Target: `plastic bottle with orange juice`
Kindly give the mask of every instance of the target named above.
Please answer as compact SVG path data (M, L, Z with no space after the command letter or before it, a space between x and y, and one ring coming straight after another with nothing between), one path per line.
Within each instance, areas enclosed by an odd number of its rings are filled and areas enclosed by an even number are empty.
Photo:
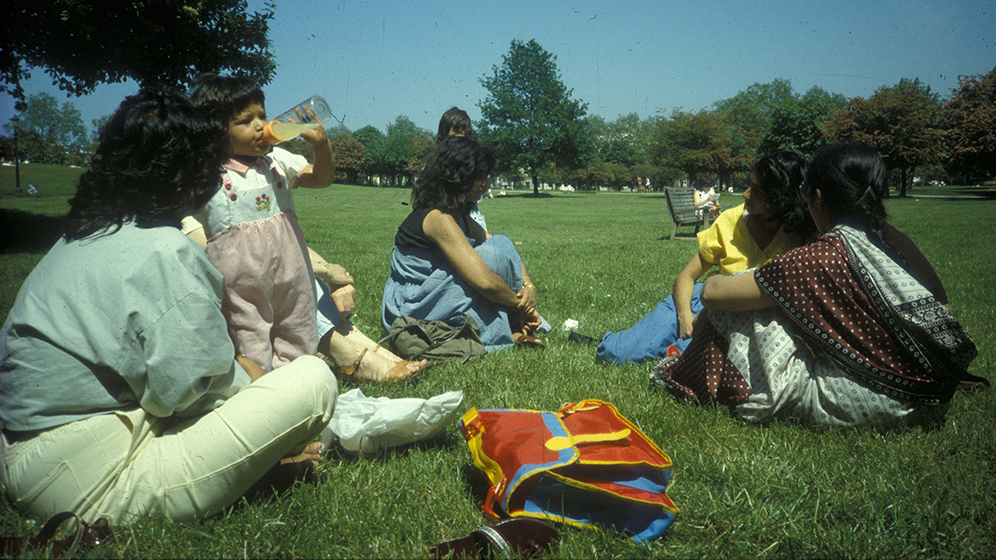
M325 123L331 119L332 113L326 101L320 96L315 95L295 106L272 120L264 126L263 139L272 144L284 142Z

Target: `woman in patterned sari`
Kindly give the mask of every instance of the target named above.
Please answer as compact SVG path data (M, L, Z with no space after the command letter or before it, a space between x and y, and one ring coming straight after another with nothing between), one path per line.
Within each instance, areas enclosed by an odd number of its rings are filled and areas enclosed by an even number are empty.
M947 308L947 296L934 270L909 238L888 224L882 200L887 188L885 164L874 150L854 143L826 147L815 154L802 188L821 239L789 252L752 271L734 276L709 278L703 288L702 301L708 311L699 319L692 344L680 358L665 358L651 371L651 383L681 397L726 405L743 420L762 422L791 418L809 426L890 428L935 424L942 419L960 382L989 383L965 372L978 352L976 345Z

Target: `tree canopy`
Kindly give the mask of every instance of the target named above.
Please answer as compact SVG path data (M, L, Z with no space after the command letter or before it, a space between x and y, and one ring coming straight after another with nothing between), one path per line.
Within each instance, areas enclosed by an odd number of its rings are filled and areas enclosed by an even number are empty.
M931 92L929 86L920 83L918 79L910 80L904 78L895 86L883 86L867 99L857 97L852 99L848 110L835 112L835 117L827 126L835 140L859 142L876 149L890 168L900 170L900 196L905 196L908 184L912 180L916 166L937 162L943 152L942 107L939 95Z
M678 169L686 173L690 181L694 181L701 174L715 172L721 180L731 172L745 167L749 168L751 158L740 128L730 123L725 115L717 111L703 109L696 113L675 109L669 118L658 120L654 134L652 150L652 161L660 166Z
M82 165L85 161L89 138L80 112L71 102L67 101L60 104L54 96L43 93L30 96L25 102L23 110L19 113L18 146L19 158L38 163L67 164ZM9 135L13 133L11 123L5 123L4 128Z
M19 110L23 109L24 93L21 81L29 77L32 67L43 67L60 89L76 96L92 93L100 83L118 83L130 77L143 86L162 85L185 87L195 75L205 71L225 71L247 75L263 85L272 79L276 66L267 36L269 23L273 16L273 4L269 3L261 12L248 13L246 0L200 0L193 2L174 0L107 0L99 3L86 0L11 0L0 21L4 45L0 53L0 92L9 92L17 101Z
M952 95L944 105L949 129L947 138L952 170L967 180L982 178L991 179L996 173L996 67L985 75L959 76L959 86L952 90Z
M826 123L831 120L834 111L848 109L848 100L842 95L829 93L818 86L814 86L800 98L792 98L777 106L771 114L770 126L766 135L762 138L758 150L758 155L766 155L781 150L789 150L808 156L827 143L826 132Z
M760 142L767 136L772 123L772 117L780 107L796 99L790 80L779 78L767 84L755 83L731 98L719 101L714 104L715 109L726 118L729 123L740 128L745 148L749 154L747 166L753 156L764 156L759 151Z
M330 136L330 143L335 157L337 176L342 176L347 182L356 183L359 176L364 169L366 163L363 144L347 131L342 131Z
M567 168L579 167L590 143L583 120L588 105L572 98L572 92L562 83L556 64L556 57L544 49L534 40L524 43L518 40L512 40L509 53L503 56L501 66L493 65L491 75L482 78L481 83L488 92L487 98L478 104L483 114L477 130L482 141L495 147L499 171L523 169L532 179L534 192L539 190L538 172L550 163Z

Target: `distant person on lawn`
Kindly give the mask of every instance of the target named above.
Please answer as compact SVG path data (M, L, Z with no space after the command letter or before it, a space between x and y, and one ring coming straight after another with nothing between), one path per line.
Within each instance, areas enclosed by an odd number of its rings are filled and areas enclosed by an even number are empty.
M695 208L697 208L696 215L702 218L707 210L711 221L715 220L719 215L721 207L719 202L719 198L713 186L708 181L703 179L697 182L693 191L693 203Z
M737 417L750 421L792 420L815 427L871 427L885 429L940 423L959 384L989 384L965 371L978 352L976 345L946 307L947 295L933 268L909 238L888 224L882 198L887 194L886 164L873 149L853 143L825 147L815 154L802 189L815 225L823 237L789 252L752 271L731 277L715 276L706 281L701 297L706 310L697 318L693 342L679 358L665 358L651 371L651 384L704 404L713 402L729 407Z
M383 298L382 322L386 331L396 318L403 316L432 320L444 319L456 313L469 313L481 329L481 338L487 349L492 350L518 343L530 346L542 345L532 335L543 321L536 310L537 292L511 240L504 236L490 234L468 215L470 208L486 189L496 161L493 150L466 136L453 135L443 140L429 157L412 192L412 211L398 229L391 261L391 274L386 283Z
M673 293L631 328L617 333L609 332L603 338L596 351L596 358L611 364L636 363L663 358L670 352L679 354L691 341L695 316L702 308L699 298L703 283L696 281L716 266L719 274L728 276L764 264L776 256L798 246L800 241L814 237L815 230L799 188L807 167L807 160L796 152L782 151L762 158L756 162L750 176L750 185L743 195L745 203L723 212L707 230L698 234L698 251L674 280Z
M26 515L42 521L59 512L71 510L90 523L103 516L113 524L128 523L138 516L158 513L182 522L217 514L240 499L260 479L286 486L309 470L312 460L321 460L317 445L308 445L330 421L337 395L337 381L327 366L316 356L304 356L268 373L250 359L236 355L222 311L222 277L199 247L180 232L180 218L202 208L220 187L219 168L228 156L224 129L176 92L144 90L124 101L103 128L90 170L83 174L63 224L65 234L25 280L0 335L0 479L10 500ZM292 457L302 463L281 462Z

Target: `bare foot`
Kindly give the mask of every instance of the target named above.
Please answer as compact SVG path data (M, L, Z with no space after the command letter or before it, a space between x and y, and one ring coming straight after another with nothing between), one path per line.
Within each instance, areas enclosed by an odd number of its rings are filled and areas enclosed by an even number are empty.
M365 335L348 321L348 320L341 323L337 331L350 341L359 347L367 349L379 355L396 363L403 360L387 348L380 345Z
M330 331L319 341L319 351L330 358L335 365L334 370L339 374L353 381L398 382L408 380L428 365L426 360L410 362L400 358L367 337L351 325L340 324L339 328Z
M407 361L387 349L368 337L346 320L335 330L346 339L354 344L356 347L368 349L368 352L373 352L395 364L403 363ZM409 370L412 374L416 373L428 363L424 360L421 362L407 362Z
M315 462L320 462L324 459L320 452L321 450L321 442L314 442L305 447L302 453L294 457L289 457L281 459L280 464L295 463L299 463L308 460Z
M416 362L405 361L392 354L388 357L368 351L366 356L361 361L356 373L359 379L380 382L398 382L406 380L417 374L428 364L427 359Z

